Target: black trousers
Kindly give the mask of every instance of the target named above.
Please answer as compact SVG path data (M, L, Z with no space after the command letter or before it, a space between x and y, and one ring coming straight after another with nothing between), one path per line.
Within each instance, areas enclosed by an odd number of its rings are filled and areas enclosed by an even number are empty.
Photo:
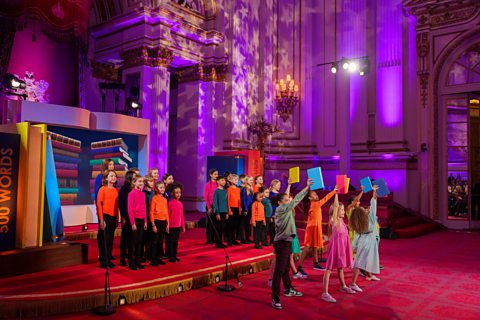
M215 225L216 231L217 229L218 236L216 240L216 244L222 244L224 241L227 242L228 238L226 226L226 217L228 213L219 213L220 219L221 220L217 220L217 216L215 213L213 216L215 220Z
M129 243L128 254L128 262L130 266L140 265L142 242L144 230L144 223L145 223L144 219L139 219L135 218L135 223L137 230L135 231L132 230Z
M104 266L108 263L112 254L113 243L116 226L116 217L104 213L103 217L105 222L105 230L101 230L100 223L99 221L99 227L97 235L97 242L99 250L100 264Z
M130 222L127 216L126 221L126 223L121 225L122 230L121 234L120 243L120 249L121 261L125 261L127 258L129 243L132 231Z
M280 294L280 281L282 280L286 291L292 287L290 278L289 273L290 265L291 243L290 241L275 241L274 244L274 248L276 255L276 263L272 281L272 297L276 297L279 298Z
M143 232L142 245L141 250L142 250L141 254L142 258L144 258L148 260L150 259L151 247L153 235L152 227L150 223L148 223L147 226L147 230Z
M232 219L228 222L232 223L230 225L231 231L230 231L232 243L233 242L237 240L241 240L240 229L241 231L241 224L240 226L241 220L241 213L239 208L235 208L231 207L230 209L231 209L233 215L229 217Z
M259 246L261 241L264 246L266 244L265 237L265 227L262 221L256 221L254 227L254 240L255 246Z
M213 211L210 215L208 212L208 208L207 207L206 218L206 237L207 243L212 243L216 242L215 230L214 232L214 230L212 221L215 221L215 217L213 213Z
M151 262L158 262L160 259L159 255L160 256L164 256L163 244L166 232L167 221L165 220L155 220L155 225L157 229L157 232L153 234L151 246L150 259Z
M270 239L269 242L269 243L273 244L274 243L274 239L276 234L275 229L275 225L274 218L272 217L268 218L266 218L267 223L266 230L266 235L268 235ZM268 240L267 237L266 240Z
M244 216L243 225L245 237L245 240L251 241L251 227L250 223L252 215L251 208L248 211L246 216Z
M177 258L178 248L178 242L181 230L180 226L177 228L170 228L169 231L169 259L173 259Z

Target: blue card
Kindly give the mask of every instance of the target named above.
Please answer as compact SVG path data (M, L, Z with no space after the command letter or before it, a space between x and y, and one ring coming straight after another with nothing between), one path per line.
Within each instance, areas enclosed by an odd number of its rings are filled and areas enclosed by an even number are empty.
M378 186L378 188L377 193L378 197L382 197L387 196L390 192L383 178L381 178L374 181L373 184L374 185Z
M315 167L317 168L312 168L307 170L308 178L312 180L313 181L313 185L309 188L312 190L324 189L325 188L323 178L322 172L320 167Z
M370 177L366 177L360 180L360 185L364 187L364 190L363 190L365 193L373 190L373 188Z

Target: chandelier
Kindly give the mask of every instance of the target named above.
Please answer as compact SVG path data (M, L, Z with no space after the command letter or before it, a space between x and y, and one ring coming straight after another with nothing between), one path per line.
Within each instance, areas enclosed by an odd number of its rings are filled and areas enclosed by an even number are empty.
M289 74L287 74L286 79L282 79L276 83L276 94L275 98L276 106L276 112L284 122L292 115L295 108L298 104L299 100L298 94L299 88Z
M271 123L262 116L253 119L249 121L247 129L252 134L257 138L256 144L257 148L260 152L262 159L264 156L265 142L268 137L275 133L279 132L279 128Z

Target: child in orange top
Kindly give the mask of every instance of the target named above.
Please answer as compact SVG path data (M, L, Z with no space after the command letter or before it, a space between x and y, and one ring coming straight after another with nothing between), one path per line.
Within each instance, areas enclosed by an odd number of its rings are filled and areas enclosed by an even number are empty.
M317 270L326 270L319 264L318 255L318 250L323 248L322 219L322 206L328 202L335 194L338 188L335 186L334 190L327 194L324 198L320 199L315 191L309 191L308 198L309 204L308 219L305 233L304 248L299 260L298 270L301 271L303 263L307 255L313 250L314 265L313 268Z
M238 175L232 173L231 178L232 185L227 189L228 197L228 213L230 217L227 221L227 226L229 238L227 239L228 245L240 245L240 243L236 240L241 238L240 234L241 220L241 204L240 189L241 188L237 187L238 181Z
M99 229L97 237L98 241L100 260L100 267L104 268L108 265L109 269L116 266L110 261L110 257L112 257L112 250L115 231L117 225L119 209L118 208L118 192L114 185L117 180L117 176L115 170L109 170L107 174L104 176L103 185L99 190L96 203L99 225Z
M259 249L263 248L265 244L264 230L266 225L265 213L264 212L264 207L262 203L262 194L258 192L254 194L254 201L252 205L252 213L251 224L254 228L254 241L255 245L254 248ZM262 242L262 245L259 243Z
M164 265L165 263L159 257L164 255L163 244L165 235L168 231L168 224L169 220L168 211L168 201L163 195L165 192L165 184L162 182L157 182L155 185L155 194L152 199L150 205L150 222L152 227L153 235L152 240L150 261L152 266Z

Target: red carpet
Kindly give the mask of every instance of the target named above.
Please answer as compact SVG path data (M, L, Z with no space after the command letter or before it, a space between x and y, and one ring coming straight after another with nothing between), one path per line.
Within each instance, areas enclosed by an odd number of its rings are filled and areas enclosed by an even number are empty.
M215 286L211 286L162 299L123 306L109 319L156 319L160 318L177 319L226 319L228 314L228 319L272 319L280 317L284 319L430 319L480 319L480 308L478 294L478 285L480 281L480 256L476 253L480 244L480 233L472 234L441 231L416 239L403 239L394 241L382 240L380 247L381 251L381 262L386 267L380 276L383 281L377 282L368 282L362 279L359 283L366 291L355 295L339 294L337 277L333 276L330 293L338 300L337 304L329 304L320 300L322 272L312 270L310 262L306 268L310 275L309 280L294 280L294 285L306 295L300 298L282 298L283 310L273 310L270 305L270 292L266 285L268 271L242 277L244 286L232 293L224 294L216 291ZM51 319L87 319L98 318L87 312L51 317ZM347 279L352 275L348 272Z

